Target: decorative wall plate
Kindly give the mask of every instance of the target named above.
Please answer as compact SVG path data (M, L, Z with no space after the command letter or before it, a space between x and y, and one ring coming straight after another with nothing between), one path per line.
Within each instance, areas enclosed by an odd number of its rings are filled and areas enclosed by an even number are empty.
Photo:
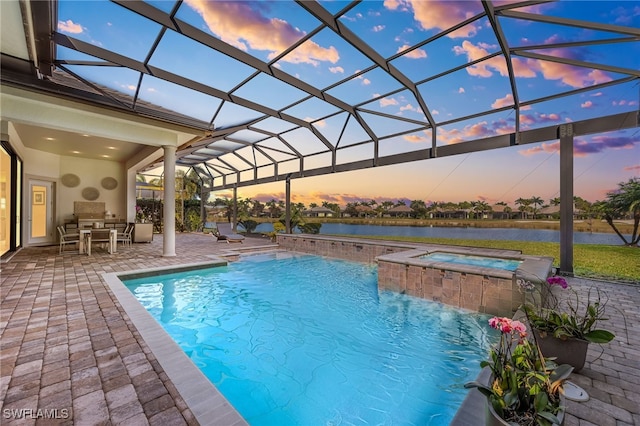
M103 188L108 190L112 190L116 188L118 184L117 180L111 177L106 177L102 179L101 184Z
M92 201L96 200L99 196L99 190L93 187L87 187L82 190L82 197L87 200Z
M69 187L75 187L79 185L80 183L80 179L77 175L69 173L70 174L66 174L61 177L61 182L64 186Z

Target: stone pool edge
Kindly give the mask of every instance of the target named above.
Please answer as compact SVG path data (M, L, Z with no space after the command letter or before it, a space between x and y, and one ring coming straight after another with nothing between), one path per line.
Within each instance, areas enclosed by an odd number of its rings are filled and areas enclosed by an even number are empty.
M215 260L210 262L204 262L175 266L120 272L106 273L102 274L103 279L118 301L163 369L184 400L199 424L204 426L208 425L217 426L222 424L232 426L249 425L246 421L232 405L191 360L162 327L140 303L120 279L157 275L173 272L211 267L223 266L228 263L224 260Z

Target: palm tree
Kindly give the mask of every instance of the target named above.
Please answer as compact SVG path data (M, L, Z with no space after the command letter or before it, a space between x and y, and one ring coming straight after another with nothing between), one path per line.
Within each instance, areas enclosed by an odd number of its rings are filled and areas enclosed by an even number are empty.
M457 204L457 208L460 210L465 212L465 219L469 219L469 212L473 211L474 206L473 202L466 201L462 201Z
M544 203L543 199L538 196L532 196L529 200L530 202L533 206L533 217L534 221L536 219L536 215L539 210L539 207L543 205Z
M489 211L491 208L486 201L485 201L479 200L481 201L477 201L471 202L472 209L474 212L476 216L477 219L478 217L483 218L483 214L485 211Z
M425 218L427 213L427 208L425 202L422 200L414 200L412 201L411 202L410 207L413 211L414 214L416 218Z
M281 211L280 207L278 203L275 199L272 199L266 203L266 205L268 209L270 218L279 217L281 213Z
M338 217L340 217L341 210L340 206L336 203L330 203L326 201L322 201L322 206L329 209L333 211L335 216Z
M607 201L600 205L606 221L627 246L638 246L640 243L640 234L637 232L640 224L640 177L630 178L628 182L622 182L618 184L618 190L607 193ZM621 234L615 225L614 219L624 218L630 216L633 220L633 226L631 238L628 240Z
M521 213L522 214L522 218L525 219L526 217L526 212L528 211L531 201L532 200L528 199L519 198L515 200L515 204L519 206L518 209Z

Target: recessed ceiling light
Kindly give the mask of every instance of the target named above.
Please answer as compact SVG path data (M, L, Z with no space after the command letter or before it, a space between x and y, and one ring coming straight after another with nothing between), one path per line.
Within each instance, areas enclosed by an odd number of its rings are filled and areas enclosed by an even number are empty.
M101 155L101 157L106 158L110 158L110 156L108 155Z
M45 140L51 141L55 140L55 138L49 137L45 137Z
M82 134L83 137L89 137L92 135L86 134Z
M70 151L74 154L79 154L82 152L78 151Z
M117 148L113 146L108 146L107 149L114 150L118 149Z

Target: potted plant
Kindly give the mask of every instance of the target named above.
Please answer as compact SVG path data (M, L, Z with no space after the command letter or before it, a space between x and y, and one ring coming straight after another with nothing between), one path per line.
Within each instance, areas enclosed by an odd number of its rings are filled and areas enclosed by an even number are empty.
M505 318L494 317L488 321L491 327L501 332L500 340L497 346L491 350L489 360L481 363L482 368L490 368L491 376L488 384L476 381L465 384L465 388L477 388L487 399L486 425L510 425L533 426L561 425L564 420L564 410L562 394L562 385L574 369L568 365L558 365L552 361L547 361L536 344L527 338L526 326L522 322Z
M606 295L597 288L591 288L587 291L586 296L581 297L575 290L569 287L566 280L559 276L551 276L544 282L540 284L541 297L537 303L524 303L523 308L538 344L546 357L554 357L557 363L566 363L572 365L576 372L583 368L589 343L607 343L616 336L609 331L599 328L600 322L607 319L605 315L607 300ZM518 286L526 291L531 291L532 286L530 281L518 280ZM555 296L558 290L566 293L559 297Z

